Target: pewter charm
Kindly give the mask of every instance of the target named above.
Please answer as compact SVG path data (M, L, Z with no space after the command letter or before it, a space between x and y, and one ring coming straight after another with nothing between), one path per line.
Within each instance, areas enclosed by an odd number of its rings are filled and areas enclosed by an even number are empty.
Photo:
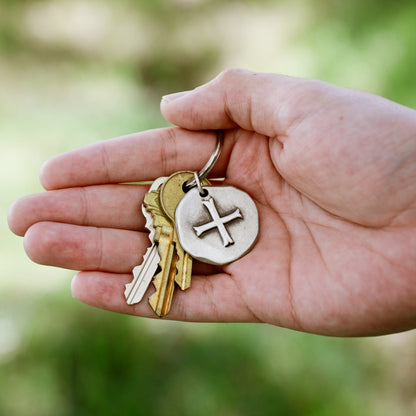
M194 188L189 191L178 204L175 215L176 228L180 242L184 249L194 258L207 263L220 265L229 263L243 256L251 249L257 238L258 232L258 215L256 206L248 194L236 188L229 186L205 186L201 189Z

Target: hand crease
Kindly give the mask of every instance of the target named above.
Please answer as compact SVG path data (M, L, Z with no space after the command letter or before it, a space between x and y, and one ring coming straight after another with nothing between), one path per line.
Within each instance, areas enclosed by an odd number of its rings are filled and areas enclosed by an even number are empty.
M232 114L231 108L229 104L228 96L226 90L223 95L224 108L224 112L231 123L236 124L234 121Z
M283 225L287 233L289 251L287 269L287 283L288 301L290 308L290 313L293 321L300 331L305 331L303 326L296 310L294 297L292 268L293 256L293 241L292 236L288 227L282 217L280 217Z
M106 148L105 143L102 143L100 147L101 151L102 162L104 167L105 173L105 175L107 183L113 183L111 178L110 169L110 158Z
M104 270L103 266L104 256L104 237L102 228L96 227L97 232L98 236L97 259L97 270Z
M374 249L371 245L370 246L366 240L360 239L360 243L370 252L379 256L396 269L400 270L405 273L410 273L410 275L414 275L415 271L414 267L409 268L403 265L402 262L396 261L388 257L387 256L386 254L381 251ZM409 247L410 252L412 252L412 247Z
M318 253L318 255L328 274L329 275L331 275L328 265L325 259L321 249L310 227L306 221L304 220L302 220L303 223L308 233L311 238L314 245ZM331 227L326 227L329 228Z
M176 136L175 129L168 129L166 137L166 145L163 143L160 147L160 158L162 166L162 171L166 174L171 174L170 166L176 166L178 154L177 150L176 141L177 140Z
M234 285L237 289L236 291L239 295L239 297L242 303L246 308L249 314L252 316L253 320L259 323L263 322L265 321L259 318L259 317L254 311L251 307L249 303L243 295L243 292L241 287L238 283L238 279L234 276L230 274L226 273L225 273L233 283Z
M216 316L215 317L218 322L220 317L219 314L218 309L216 303L213 299L212 294L215 287L215 286L210 279L204 279L204 281L203 288L205 297L208 301L211 309L212 316Z
M88 193L85 187L81 187L79 188L81 195L82 215L81 224L84 226L88 224L89 222L89 200Z

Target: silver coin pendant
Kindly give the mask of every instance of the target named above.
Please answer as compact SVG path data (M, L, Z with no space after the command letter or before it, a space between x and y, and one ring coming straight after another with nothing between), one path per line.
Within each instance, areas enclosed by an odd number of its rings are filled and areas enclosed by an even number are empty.
M249 252L257 239L259 225L257 208L254 202L247 193L231 186L205 186L201 189L194 188L187 192L177 206L175 214L175 224L179 240L184 250L196 259L210 264L221 265L235 261Z

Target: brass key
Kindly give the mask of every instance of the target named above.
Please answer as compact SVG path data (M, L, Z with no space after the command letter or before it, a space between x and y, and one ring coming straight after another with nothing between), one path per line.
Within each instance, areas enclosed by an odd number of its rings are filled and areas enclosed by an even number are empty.
M194 177L193 172L187 171L181 171L173 174L165 180L160 190L160 202L165 214L169 217L173 224L174 230L173 238L178 258L176 265L177 270L176 279L175 277L176 282L183 291L191 286L192 267L192 258L183 248L179 241L176 230L175 223L175 211L178 204L185 194L183 187L185 182ZM210 185L209 181L205 179L202 183L205 185Z
M159 266L161 271L154 276L153 281L156 291L149 299L149 302L156 315L160 317L164 316L169 312L173 295L175 278L177 271L176 266L178 257L174 243L174 227L170 220L165 214L160 204L160 195L159 191L153 191L146 194L144 202L146 209L150 212L153 217L153 225L155 229L154 241L158 243L158 251L160 258Z

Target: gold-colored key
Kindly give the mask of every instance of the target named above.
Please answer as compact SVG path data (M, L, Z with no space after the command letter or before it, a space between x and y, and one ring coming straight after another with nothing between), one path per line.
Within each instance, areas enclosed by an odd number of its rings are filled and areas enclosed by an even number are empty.
M173 295L175 279L177 272L176 266L178 257L176 252L176 248L174 242L174 227L169 219L165 214L160 204L160 198L159 191L153 191L146 194L144 200L144 205L153 217L153 225L155 229L155 234L154 239L158 246L158 251L160 258L159 266L161 271L155 275L153 279L153 283L156 290L154 294L149 298L149 302L156 315L163 317L169 312Z
M175 211L178 204L185 194L183 187L184 183L194 177L193 172L187 171L181 171L173 174L167 179L164 182L160 190L160 199L161 205L166 215L169 217L173 224L174 228L174 235L173 237L178 257L176 268L177 266L176 282L183 291L191 286L192 266L192 257L183 249L176 232L175 223ZM205 185L210 185L209 181L205 179L202 183Z

